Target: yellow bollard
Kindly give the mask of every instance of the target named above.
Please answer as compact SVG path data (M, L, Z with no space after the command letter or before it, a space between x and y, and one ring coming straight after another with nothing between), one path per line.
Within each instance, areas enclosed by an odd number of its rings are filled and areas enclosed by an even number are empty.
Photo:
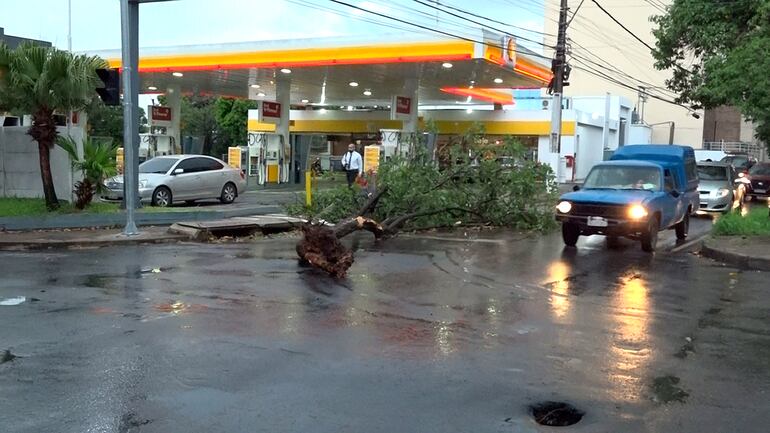
M312 175L311 171L306 171L305 174L305 182L306 202L306 206L310 207L312 203Z

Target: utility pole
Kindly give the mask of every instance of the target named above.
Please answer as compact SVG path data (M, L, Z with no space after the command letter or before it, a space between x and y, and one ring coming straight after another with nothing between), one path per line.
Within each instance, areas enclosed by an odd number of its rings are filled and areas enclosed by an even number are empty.
M638 86L638 101L637 105L639 110L639 123L644 123L644 112L645 104L648 99L646 92L646 88L642 86Z
M561 137L562 115L562 100L565 77L566 59L566 32L568 24L567 19L568 5L566 0L561 0L558 28L556 51L552 66L552 70L554 75L552 84L549 90L552 92L552 114L551 125L550 148L551 152L557 154L556 168L557 182L559 178L561 162Z

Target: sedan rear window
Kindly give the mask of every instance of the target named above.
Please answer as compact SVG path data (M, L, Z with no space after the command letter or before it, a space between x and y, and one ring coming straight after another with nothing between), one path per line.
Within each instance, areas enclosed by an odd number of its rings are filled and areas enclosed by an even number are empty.
M164 158L160 157L151 159L139 165L139 173L147 173L166 174L171 168L178 160L174 158Z
M727 174L728 170L727 167L717 166L699 166L697 167L699 178L702 180L727 180Z

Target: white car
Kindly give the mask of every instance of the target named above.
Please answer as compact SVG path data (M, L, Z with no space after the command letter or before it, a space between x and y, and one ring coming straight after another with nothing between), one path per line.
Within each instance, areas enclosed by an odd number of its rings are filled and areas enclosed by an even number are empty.
M241 170L229 166L219 159L202 155L171 155L157 157L146 161L139 165L139 194L142 202L149 202L154 206L165 207L177 202L183 201L189 203L203 199L218 199L225 204L232 203L244 190L246 186L245 177ZM123 200L123 176L117 176L104 181L105 190L101 198L108 200Z

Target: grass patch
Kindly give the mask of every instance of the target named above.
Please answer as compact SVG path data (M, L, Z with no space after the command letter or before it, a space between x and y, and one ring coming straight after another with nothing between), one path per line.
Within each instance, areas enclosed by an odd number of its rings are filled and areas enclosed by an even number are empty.
M22 198L0 198L0 217L13 217L66 214L87 213L111 213L120 211L118 204L100 202L96 201L92 203L84 210L80 210L74 207L74 205L68 202L60 201L60 208L53 212L47 211L44 199Z
M765 236L770 235L770 218L768 215L768 209L764 208L753 209L747 214L742 216L740 212L734 212L720 217L713 226L713 234L720 236Z

